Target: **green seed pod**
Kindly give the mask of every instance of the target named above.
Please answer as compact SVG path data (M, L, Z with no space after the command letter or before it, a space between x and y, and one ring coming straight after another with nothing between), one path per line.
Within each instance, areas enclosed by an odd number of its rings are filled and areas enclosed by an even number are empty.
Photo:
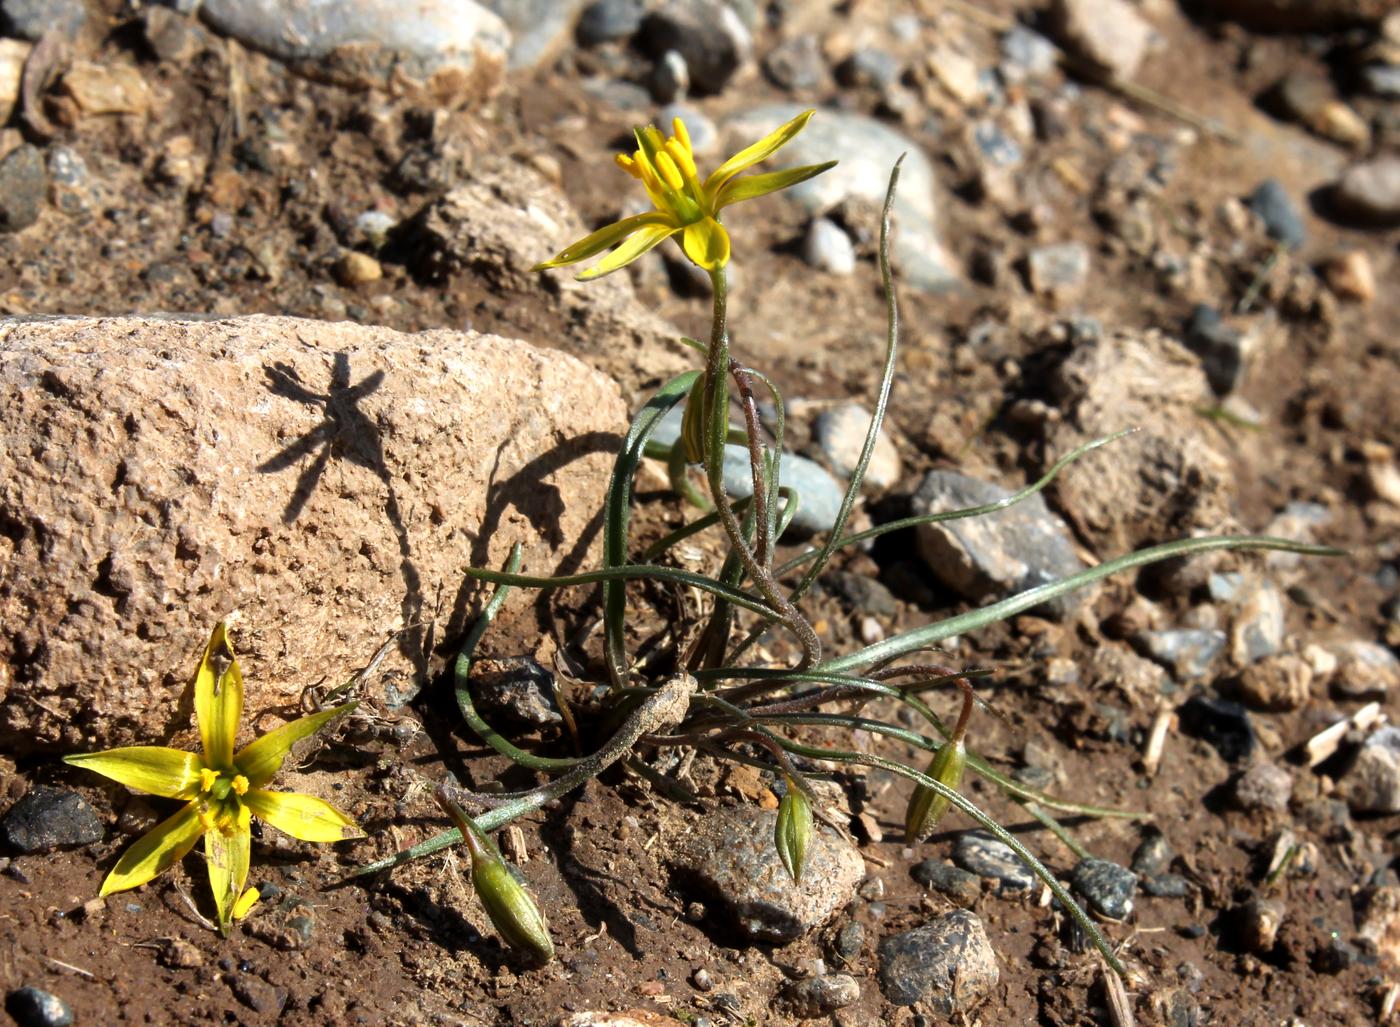
M553 947L546 922L533 898L494 851L483 857L473 850L472 883L491 921L503 939L512 947L531 956L541 964L553 959Z
M952 803L950 799L921 784L914 791L906 811L905 842L911 844L923 840L933 831ZM963 741L946 742L935 754L927 771L927 775L949 788L956 791L960 786L966 766L966 752Z
M780 803L775 829L775 846L781 860L795 882L799 884L808 860L810 843L814 827L813 814L810 802L789 777L786 792Z

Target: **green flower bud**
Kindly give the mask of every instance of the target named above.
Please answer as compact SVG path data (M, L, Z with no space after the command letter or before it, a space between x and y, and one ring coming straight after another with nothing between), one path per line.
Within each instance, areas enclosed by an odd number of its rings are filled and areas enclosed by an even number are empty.
M912 844L925 838L933 831L951 804L951 799L921 784L914 791L906 811L905 844ZM927 771L927 775L950 789L957 790L962 781L966 765L966 752L963 741L946 742L935 754Z
M553 959L553 946L545 919L532 896L510 870L494 844L475 822L449 797L447 787L440 785L435 794L436 799L458 828L471 854L473 886L494 927L508 945L532 957L542 964Z
M709 417L704 400L705 392L705 375L696 378L689 395L682 422L681 441L685 448L687 462L692 464L703 463L705 458L706 441L709 430ZM716 400L723 406L728 408L727 379L721 378L716 382Z
M813 814L810 802L806 796L789 777L786 792L780 803L775 829L775 846L781 860L795 882L799 884L808 860L810 843L814 830Z

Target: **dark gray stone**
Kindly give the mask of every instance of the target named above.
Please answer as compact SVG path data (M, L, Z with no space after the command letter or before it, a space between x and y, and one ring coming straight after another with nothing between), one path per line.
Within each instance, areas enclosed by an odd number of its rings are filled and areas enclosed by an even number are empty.
M852 921L843 926L835 939L834 950L839 957L849 963L859 957L863 949L865 941L865 929L861 923Z
M0 161L0 233L17 232L29 227L37 221L44 206L47 189L47 176L43 154L37 147L23 143Z
M77 35L86 22L86 10L83 0L0 0L0 35L36 42L47 32L53 30L68 40Z
M1183 877L1174 873L1163 873L1143 878L1142 885L1143 891L1150 896L1162 898L1181 898L1190 893L1190 883Z
M808 862L800 884L794 883L773 844L777 812L749 807L714 812L699 820L695 828L673 840L665 857L675 867L684 886L692 886L714 900L714 908L720 908L744 936L755 941L789 943L825 922L834 912L853 900L864 875L864 863L856 849L825 825L817 825L810 843Z
M954 910L918 928L885 938L879 948L879 978L881 990L890 1002L899 1006L926 1005L941 1016L965 1015L990 995L999 982L999 969L995 955L979 918L968 910Z
M764 165L763 170L839 160L837 167L781 193L817 217L849 201L877 206L883 203L892 167L901 154L906 154L894 207L894 220L899 226L891 241L892 257L900 280L922 291L938 293L954 287L961 281L939 239L936 225L938 206L933 166L917 143L887 125L861 114L821 108L802 132ZM735 144L746 145L772 131L808 108L794 104L778 104L755 107L731 118L725 125Z
M1184 327L1184 340L1187 346L1201 358L1202 367L1213 390L1220 395L1227 395L1239 385L1244 367L1244 338L1242 333L1225 323L1215 309L1205 304L1197 304Z
M1144 838L1135 851L1130 866L1133 872L1142 877L1149 877L1162 873L1169 866L1174 854L1164 835L1153 829Z
M1400 155L1382 154L1346 169L1333 188L1332 199L1338 209L1345 215L1375 227L1388 226L1400 222Z
M893 617L899 612L898 602L888 588L879 581L866 575L842 571L826 573L820 580L822 585L841 599L845 607L851 612L862 613L884 618Z
M786 453L782 459L780 473L781 484L795 489L800 497L799 507L784 538L799 539L832 530L845 492L833 476L817 463L801 456ZM752 495L752 475L747 448L731 444L726 447L723 472L726 489L732 498L746 498Z
M589 46L611 41L629 38L639 29L645 11L643 0L597 0L583 11L576 29L576 37L582 45Z
M1291 248L1301 247L1306 242L1306 231L1300 211L1282 183L1276 179L1270 178L1260 183L1250 195L1247 202L1248 206L1262 221L1269 236Z
M787 988L787 995L795 1013L803 1018L814 1018L824 1016L859 1001L860 987L857 981L849 975L836 973L809 978L794 983Z
M1177 712L1184 732L1207 742L1228 762L1238 762L1249 757L1255 750L1257 741L1247 709L1238 703L1226 700L1198 696L1186 701Z
M11 850L23 854L34 854L89 844L99 841L105 836L102 822L89 804L75 792L36 784L25 796L15 803L0 821L0 843Z
M1089 858L1080 861L1074 868L1071 880L1073 888L1083 897L1094 912L1113 920L1122 920L1131 914L1137 886L1137 876L1130 870L1108 860Z
M554 700L554 675L528 655L478 661L472 673L472 689L480 712L485 716L500 715L518 723L539 727L563 722Z
M763 70L774 84L790 92L802 92L818 89L826 79L826 64L815 36L804 34L783 42L769 51L763 62Z
M1028 890L1034 885L1035 875L1019 858L1011 848L985 832L979 831L968 831L960 835L955 845L953 859L961 868L984 877L993 878L999 882L999 892L1003 893Z
M8 993L4 1007L19 1027L69 1027L75 1020L69 1007L60 997L33 986L24 986Z
M644 18L636 38L641 49L654 59L660 59L669 51L675 51L683 57L688 68L691 86L699 92L711 94L719 93L733 75L752 55L752 37L734 10L718 0L668 0L662 6Z
M255 1012L275 1018L282 1012L288 997L286 990L275 986L259 978L246 973L239 973L229 978L229 986L236 999L245 1006Z
M837 67L837 76L842 85L852 88L867 87L883 89L898 81L902 68L899 59L887 51L873 47L865 47L855 51Z
M1168 669L1176 679L1182 681L1202 678L1210 674L1218 658L1225 649L1227 638L1225 632L1214 629L1189 628L1139 632L1131 638L1141 653Z
M1084 569L1063 520L1049 511L1039 493L1019 503L984 515L922 525L917 530L918 549L934 576L970 600L979 601L1057 581ZM912 510L917 515L983 506L1007 498L1011 493L997 485L950 471L931 470L913 497ZM1089 596L1086 589L1044 604L1038 608L1058 620L1070 617Z
M982 894L981 878L977 875L937 859L926 859L915 865L910 873L919 883L946 896L959 906L971 907Z

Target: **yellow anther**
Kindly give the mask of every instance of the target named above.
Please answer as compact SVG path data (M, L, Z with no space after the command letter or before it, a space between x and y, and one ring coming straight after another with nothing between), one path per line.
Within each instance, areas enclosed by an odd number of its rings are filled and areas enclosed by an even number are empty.
M232 790L239 796L245 795L249 788L249 780L243 775L239 774L234 776L231 783Z
M684 188L685 180L675 162L667 151L663 149L656 153L655 164L658 172L668 186L675 191L679 191Z
M212 810L207 808L200 811L198 815L199 822L206 832L213 830L216 824L216 818Z
M676 140L684 147L688 154L693 154L693 149L687 129L683 121L680 117L674 117L672 123L673 133Z
M693 157L687 146L679 139L674 138L667 141L664 152L671 158L686 177L693 180L698 178L698 170Z
M200 791L205 792L210 791L219 777L219 773L212 769L205 767L200 769L199 773L200 777Z
M616 164L633 177L640 179L641 174L634 160L629 155L620 153L614 158Z

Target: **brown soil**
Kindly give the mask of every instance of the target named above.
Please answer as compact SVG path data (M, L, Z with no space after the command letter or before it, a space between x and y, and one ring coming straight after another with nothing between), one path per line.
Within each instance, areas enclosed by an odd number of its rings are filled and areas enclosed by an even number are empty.
M947 831L911 853L897 839L908 788L876 774L859 783L886 838L861 847L885 897L856 903L819 933L783 948L748 945L690 908L694 898L667 876L652 842L672 818L694 816L620 770L522 823L529 859L522 869L549 914L559 959L541 970L521 965L494 937L453 854L430 857L365 886L323 887L349 869L443 830L429 793L446 769L479 786L507 768L463 727L439 686L399 714L384 712L371 679L365 709L305 773L368 826L369 840L328 850L263 836L255 844L254 879L281 890L226 941L196 923L179 889L208 914L199 858L139 891L89 903L114 856L155 814L146 802L48 761L0 761L10 800L38 781L79 788L110 820L108 841L75 852L11 859L0 877L0 987L34 984L64 996L80 1023L548 1024L570 1010L634 1008L720 1024L795 1022L780 1000L784 984L820 957L861 981L861 1003L840 1013L842 1024L925 1022L882 1001L875 976L875 940L949 907L909 877L912 863L951 851ZM254 54L244 57L250 131L240 149L222 133L229 109L227 68L212 49L179 67L142 54L113 3L112 28L94 59L134 59L166 99L145 123L88 117L64 133L107 194L94 212L71 219L51 208L35 230L0 238L0 313L261 312L376 322L407 330L468 325L550 345L563 334L527 303L506 301L470 274L428 283L388 256L383 280L356 288L337 283L329 208L357 211L377 203L406 220L428 197L397 189L393 173L422 115L298 78ZM1140 1023L1371 1024L1398 968L1366 956L1337 971L1325 959L1332 938L1353 939L1361 890L1393 864L1400 817L1329 820L1330 777L1299 769L1291 814L1241 814L1221 798L1233 770L1208 745L1173 732L1160 773L1143 775L1139 748L1156 709L1131 691L1045 684L1042 665L1052 655L1084 663L1103 638L1094 626L1127 604L1133 583L1116 582L1073 628L1027 618L962 641L958 661L1007 668L985 694L1007 720L979 715L974 746L1008 768L1028 746L1053 753L1055 790L1083 803L1146 809L1167 836L1192 887L1187 900L1139 897L1131 922L1104 926L1134 973L1130 989ZM1362 444L1400 445L1400 288L1393 273L1398 234L1342 228L1310 216L1307 248L1269 271L1259 305L1276 311L1283 340L1241 389L1265 427L1231 434L1238 523L1259 531L1288 500L1320 501L1334 515L1325 540L1352 549L1351 559L1316 563L1288 612L1291 632L1317 638L1383 638L1381 567L1395 562L1395 511L1369 498ZM1085 193L1045 187L1048 209L1027 223L976 197L969 147L954 109L938 135L907 129L930 153L946 187L942 235L960 266L990 266L992 280L950 297L903 296L906 333L892 416L910 492L929 466L973 465L1015 481L1040 459L1005 412L1016 399L1037 394L1037 363L1063 346L1053 310L1027 292L1017 261L1037 243L1075 237L1094 250L1093 282L1081 308L1111 328L1177 330L1193 304L1098 222ZM1342 151L1260 114L1253 98L1284 70L1324 65L1309 40L1194 23L1157 3L1166 48L1144 68L1142 81L1241 130L1244 146L1206 139L1187 149L1153 216L1233 254L1202 272L1221 308L1237 302L1271 249L1256 225L1236 239L1214 211L1273 174L1300 198L1326 180L1317 161L1341 165ZM876 385L884 309L870 263L849 279L814 274L799 258L801 221L775 199L730 218L742 265L733 303L737 351L771 373L790 398L868 397ZM567 54L551 70L515 79L490 106L452 116L452 132L498 154L552 156L585 222L617 215L616 182L599 171L631 117L591 101L574 84L593 57ZM1001 961L1001 986L968 1023L1109 1024L1102 972L1048 905L987 894L975 905ZM1087 85L1062 136L1030 150L1024 174L1045 186L1065 166L1091 184L1116 154L1108 125L1170 139L1180 123ZM581 593L500 626L483 645L493 655L543 652L590 624L595 609ZM1351 247L1369 254L1380 286L1370 305L1341 304L1310 280L1309 264ZM1277 757L1354 704L1318 699L1294 714L1255 714L1265 750ZM182 133L233 179L210 176L186 198L152 172L165 141ZM1273 950L1249 955L1235 936L1231 911L1256 893L1276 896L1290 911ZM969 792L1063 873L1075 858L995 790L970 783ZM1094 855L1127 864L1144 828L1122 821L1082 821L1073 832ZM1263 884L1272 837L1287 825L1315 847L1315 869ZM642 298L691 334L704 332L707 301L678 296L653 274L638 285ZM833 596L810 603L827 652L858 646L857 621ZM682 516L675 499L642 486L635 532L648 541ZM676 615L667 589L638 589L638 641ZM708 808L759 798L743 780L701 767ZM785 98L759 76L703 105L716 118L749 102ZM943 599L902 602L887 634L957 611ZM831 941L851 918L867 925L866 949L843 968ZM207 230L224 188L240 191L235 232L220 240ZM990 53L988 30L945 13L943 19ZM973 359L962 340L987 320L1000 327ZM846 558L845 569L876 574L890 550ZM254 144L275 124L287 147L269 156ZM1171 615L1185 612L1187 595L1155 595ZM273 277L259 264L266 247L286 257ZM529 744L562 753L568 742L552 734ZM854 90L847 101L869 112L878 98ZM838 11L827 17L848 30L856 16ZM714 979L711 991L693 984L701 967ZM592 674L591 648L571 657Z

